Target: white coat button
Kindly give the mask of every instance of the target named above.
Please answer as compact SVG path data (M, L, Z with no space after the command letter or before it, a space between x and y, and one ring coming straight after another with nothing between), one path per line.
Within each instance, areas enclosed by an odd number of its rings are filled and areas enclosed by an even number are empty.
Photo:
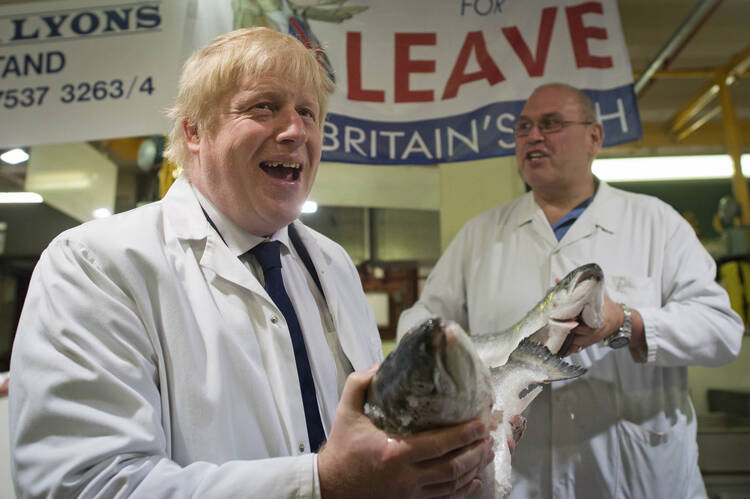
M304 452L305 451L305 447L304 443L300 443L299 446L299 450L300 452Z
M279 320L278 317L279 316L273 315L270 319L273 324L277 324Z

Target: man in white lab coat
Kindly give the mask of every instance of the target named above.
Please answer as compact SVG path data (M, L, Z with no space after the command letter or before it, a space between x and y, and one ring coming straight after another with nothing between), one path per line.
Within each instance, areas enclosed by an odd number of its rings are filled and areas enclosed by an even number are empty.
M352 262L340 246L296 220L313 184L321 154L321 131L332 83L312 54L293 38L262 27L223 34L188 59L181 80L167 156L186 170L161 201L108 219L90 222L59 235L43 253L33 276L13 349L10 397L12 464L14 481L19 497L227 497L437 497L472 490L481 485L475 475L492 460L488 430L478 421L395 440L374 427L362 412L364 392L382 355L378 330ZM266 267L255 251L263 245L276 248L277 267ZM276 303L278 287L269 287L280 273L290 307Z
M528 99L515 125L516 157L521 176L532 190L519 198L493 208L469 221L444 253L429 276L419 301L399 318L399 335L425 316L436 315L455 320L474 334L501 331L517 322L560 277L579 265L595 261L604 269L606 289L603 326L596 330L578 326L571 352L571 360L588 368L586 376L547 387L528 409L528 429L514 456L515 484L510 497L573 498L671 498L706 497L698 465L695 413L687 391L687 365L715 366L731 361L739 351L744 325L730 307L726 292L714 282L715 265L687 222L668 205L652 197L620 191L594 178L590 167L603 141L603 131L589 97L570 86L552 83L538 88ZM616 349L601 340L616 338L612 346L628 346Z

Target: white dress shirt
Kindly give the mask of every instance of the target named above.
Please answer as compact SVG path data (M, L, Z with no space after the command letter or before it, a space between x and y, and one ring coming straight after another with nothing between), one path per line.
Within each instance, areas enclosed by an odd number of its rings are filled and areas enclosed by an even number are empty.
M262 242L271 241L281 241L280 254L284 286L295 310L302 331L315 384L317 398L326 435L330 432L338 403L346 378L354 370L342 349L324 298L290 240L287 226L268 237L260 237L249 233L238 226L216 208L198 189L192 186L197 198L230 250L243 262L261 284L264 285L263 271L255 258L245 254L251 249ZM283 315L279 312L279 320L283 320Z

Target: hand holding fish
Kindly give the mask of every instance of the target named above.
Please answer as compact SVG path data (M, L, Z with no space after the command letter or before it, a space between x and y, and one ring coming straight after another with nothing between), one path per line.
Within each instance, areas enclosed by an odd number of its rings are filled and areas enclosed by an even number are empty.
M508 446L510 454L514 454L513 453L526 428L526 420L521 414L517 414L509 420L509 424L511 429L511 433L508 437Z
M411 329L382 363L367 392L366 414L378 428L396 435L414 435L424 431L478 418L488 426L494 439L494 465L483 469L481 478L482 488L475 491L465 490L473 499L506 497L511 487L511 454L526 422L519 416L540 392L544 383L574 378L586 372L584 368L566 363L556 354L565 344L570 332L581 322L597 329L603 323L604 277L601 268L595 264L586 264L575 269L553 287L521 321L506 331L469 337L457 323L436 318L429 319Z
M509 356L518 346L523 338L527 338L548 348L551 353L556 354L576 353L580 349L570 347L570 342L576 338L569 333L582 325L597 330L604 326L604 277L602 269L596 263L589 263L578 267L570 272L552 288L545 295L522 319L510 328L504 331L473 336L474 343L480 357L490 368L502 366L508 361Z
M577 353L589 346L602 341L617 332L625 320L623 307L615 302L605 293L603 307L603 323L599 328L592 327L583 323L572 330L573 339L567 354ZM632 320L631 327L631 335L629 343L630 349L634 356L638 358L639 352L645 352L646 348L645 336L643 332L643 321L637 309L630 308Z
M465 493L473 499L503 497L509 492L511 484L510 452L526 423L518 416L541 390L541 384L556 380L567 379L583 374L585 369L566 364L542 345L523 339L504 365L490 367L481 360L472 341L457 323L434 318L425 321L410 331L383 362L368 389L365 413L376 426L391 434L417 437L452 428L458 428L457 423L479 419L489 428L493 437L494 466L480 466L482 489L465 488Z
M366 371L355 372L347 379L329 439L318 455L318 470L322 496L326 499L361 497L390 497L409 498L460 497L479 489L482 485L477 476L493 459L492 442L488 435L489 429L481 422L475 419L454 426L398 437L388 434L377 428L363 412L366 390L377 370L375 366Z
M616 304L605 292L603 306L603 321L600 327L596 328L590 326L584 323L580 324L570 332L575 336L566 354L578 353L589 346L600 342L617 331L624 320L624 313L620 305Z

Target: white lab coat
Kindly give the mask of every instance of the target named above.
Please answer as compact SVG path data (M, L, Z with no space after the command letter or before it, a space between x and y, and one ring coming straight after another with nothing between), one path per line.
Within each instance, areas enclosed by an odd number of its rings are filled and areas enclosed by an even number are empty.
M59 235L43 253L32 278L13 350L10 398L11 437L13 476L20 497L169 497L254 498L311 497L319 494L315 456L309 453L304 413L291 342L283 317L253 275L211 229L187 181L179 178L162 201L104 220L89 222ZM382 352L376 323L351 260L338 244L294 221L317 271L341 345L355 371L364 369L381 360Z
M638 309L644 319L648 348L647 364L635 364L626 348L618 351L596 344L570 359L589 368L588 374L571 381L554 383L529 406L527 431L512 458L515 482L511 497L628 498L684 498L706 496L697 462L696 419L688 393L686 366L695 364L713 366L730 362L739 352L743 328L740 318L731 310L726 292L714 282L715 264L685 220L668 205L652 197L624 192L602 182L591 205L558 243L543 212L534 201L531 192L469 220L440 259L428 279L418 303L401 316L399 334L424 317L433 314L456 320L475 335L503 330L522 318L556 281L577 266L594 261L603 268L607 292L612 299Z

